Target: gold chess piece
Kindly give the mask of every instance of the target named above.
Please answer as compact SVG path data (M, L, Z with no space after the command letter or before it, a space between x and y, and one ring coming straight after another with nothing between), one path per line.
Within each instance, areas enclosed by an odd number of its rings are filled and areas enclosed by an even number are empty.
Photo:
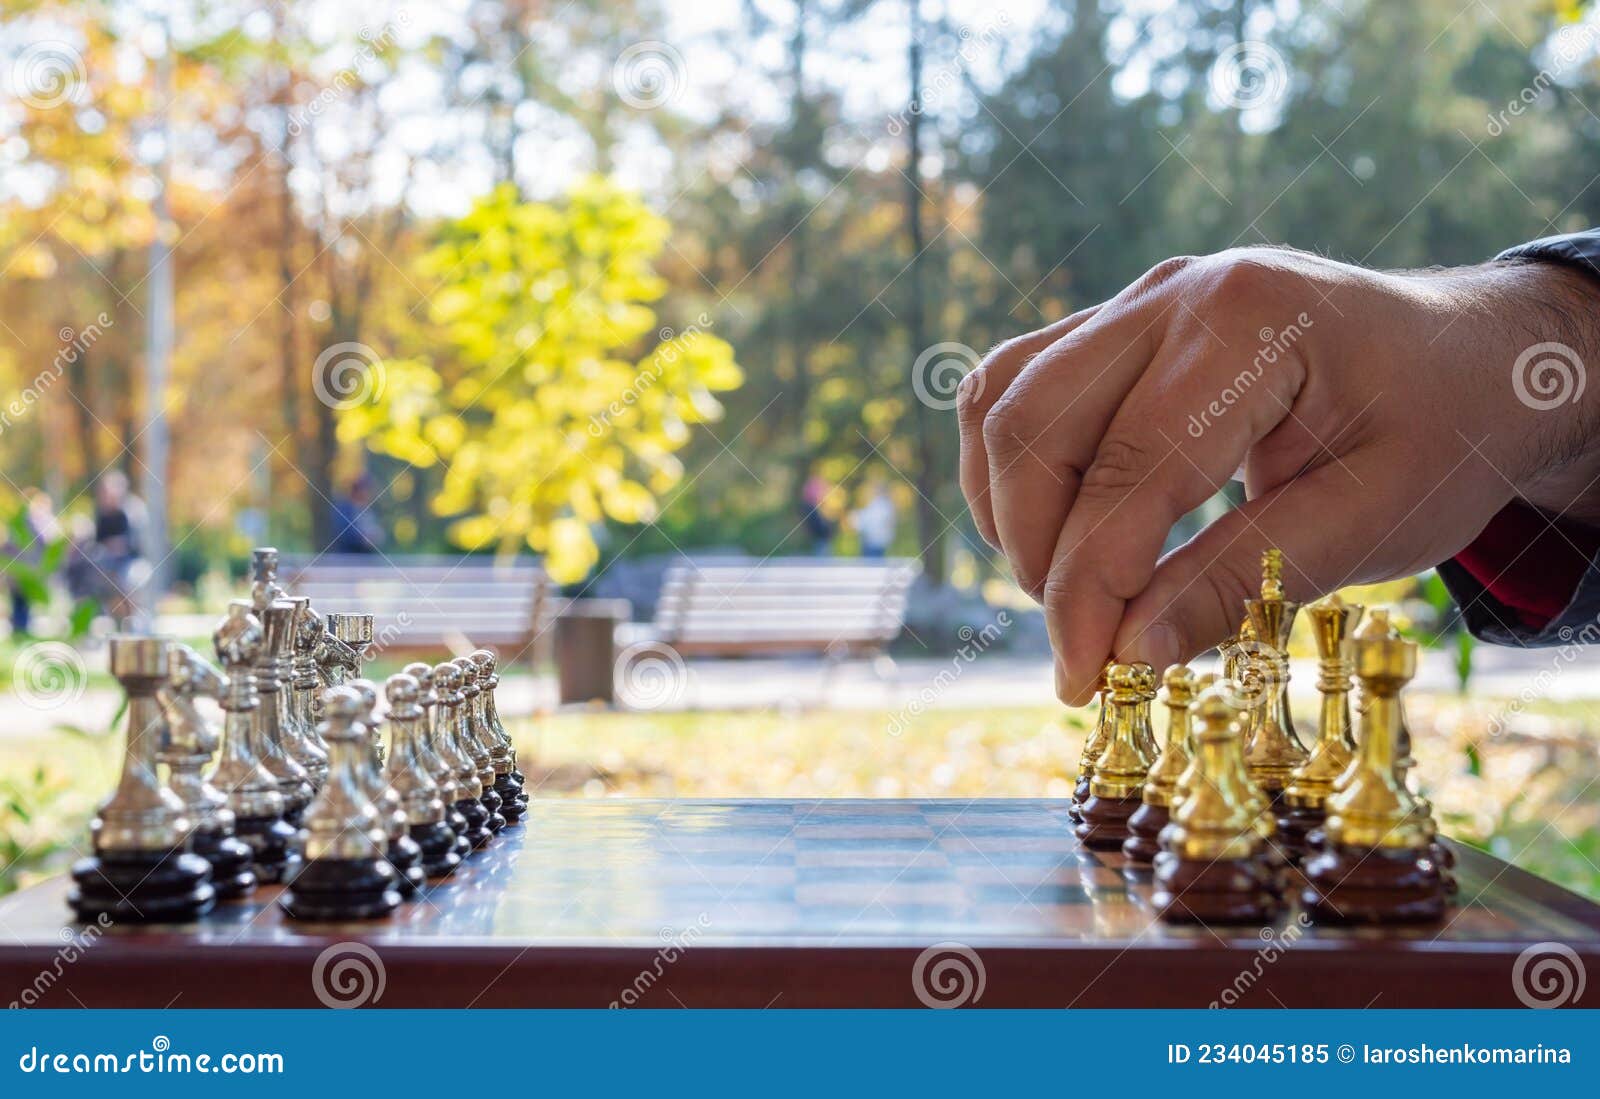
M1140 708L1144 698L1141 674L1130 664L1113 664L1108 673L1110 726L1105 747L1093 764L1093 772L1089 782L1089 797L1080 808L1082 818L1075 831L1077 838L1092 850L1117 850L1128 837L1127 821L1140 804L1148 763L1141 749Z
M1152 719L1152 704L1156 700L1160 681L1153 666L1146 662L1137 661L1129 664L1134 670L1141 698L1138 707L1135 729L1140 749L1146 760L1148 770L1160 754L1160 748L1155 737Z
M1305 612L1311 622L1319 656L1318 688L1321 698L1318 737L1307 760L1295 770L1278 813L1278 825L1285 847L1298 859L1309 851L1308 836L1322 825L1326 815L1326 801L1355 757L1348 696L1352 687L1349 634L1363 616L1363 606L1345 603L1336 592L1310 605Z
M1272 919L1281 906L1274 887L1263 871L1264 842L1257 828L1260 805L1243 766L1242 728L1223 691L1213 686L1201 692L1195 703L1198 772L1190 795L1174 810L1166 850L1156 864L1153 903L1162 919L1172 922L1260 922Z
M1096 725L1087 739L1080 755L1074 790L1068 809L1069 815L1074 822L1081 821L1082 804L1090 797L1090 781L1094 768L1094 763L1108 742L1110 727L1110 694L1107 679L1112 663L1107 663L1102 669L1097 695L1099 706Z
M1289 664L1288 643L1299 604L1285 598L1282 582L1282 555L1278 549L1267 549L1262 556L1262 581L1260 598L1246 603L1256 645L1246 658L1246 674L1253 669L1258 676L1261 696L1246 749L1246 761L1252 777L1276 806L1296 769L1306 762L1309 754L1295 732L1288 699Z
M1149 865L1160 851L1159 835L1169 821L1177 799L1179 781L1191 764L1190 745L1192 737L1190 710L1195 694L1195 676L1187 666L1179 664L1168 668L1164 676L1164 702L1169 714L1165 744L1148 773L1142 792L1142 804L1129 819L1128 828L1131 834L1122 846L1123 854L1135 863Z
M1386 619L1372 629L1359 631L1353 646L1354 669L1367 703L1361 717L1356 756L1328 802L1322 849L1305 863L1306 888L1301 899L1311 917L1322 922L1355 923L1425 922L1442 917L1446 886L1430 849L1432 841L1415 798L1405 785L1399 765L1403 719L1399 691L1416 675L1417 649L1414 643L1385 635Z

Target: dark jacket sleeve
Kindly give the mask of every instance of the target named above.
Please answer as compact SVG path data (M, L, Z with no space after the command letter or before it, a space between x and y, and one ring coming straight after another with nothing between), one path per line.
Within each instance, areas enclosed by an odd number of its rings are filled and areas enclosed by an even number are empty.
M1465 623L1474 636L1494 643L1529 646L1600 643L1600 544L1591 532L1563 531L1561 522L1545 520L1531 529L1523 547L1486 547L1476 542L1455 559L1439 564L1438 573L1461 610ZM1582 232L1542 238L1503 251L1496 260L1556 263L1575 268L1600 282L1600 228ZM1537 599L1526 599L1530 577L1535 588L1544 579L1546 588ZM1499 578L1518 573L1517 584L1502 584ZM1564 558L1556 568L1551 556ZM1574 553L1587 560L1570 561Z

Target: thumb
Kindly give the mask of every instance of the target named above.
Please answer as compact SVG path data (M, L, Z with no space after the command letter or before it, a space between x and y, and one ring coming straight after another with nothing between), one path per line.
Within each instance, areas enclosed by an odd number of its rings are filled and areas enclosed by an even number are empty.
M1287 598L1301 602L1343 585L1381 578L1385 561L1381 560L1370 533L1384 529L1367 522L1362 514L1373 509L1369 494L1355 492L1349 471L1328 463L1227 513L1161 562L1147 587L1127 605L1113 645L1118 660L1145 660L1159 670L1190 658L1234 635L1245 614L1245 601L1260 597L1262 551L1276 546L1283 554L1283 582Z

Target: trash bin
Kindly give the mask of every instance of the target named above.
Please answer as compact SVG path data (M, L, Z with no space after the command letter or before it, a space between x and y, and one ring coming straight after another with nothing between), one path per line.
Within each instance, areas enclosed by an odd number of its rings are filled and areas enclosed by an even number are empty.
M617 656L616 640L617 626L631 618L631 604L625 599L578 599L570 602L563 608L556 622L555 640L559 698L560 703L585 703L598 701L610 705L615 704L614 667Z

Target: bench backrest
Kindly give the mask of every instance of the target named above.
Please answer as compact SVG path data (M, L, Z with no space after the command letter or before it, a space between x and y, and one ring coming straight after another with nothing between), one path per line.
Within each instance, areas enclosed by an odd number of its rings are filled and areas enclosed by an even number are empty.
M281 569L283 585L291 595L307 595L318 612L362 612L374 614L375 649L413 651L488 646L500 649L505 660L517 657L539 635L550 610L550 582L540 563L530 558L512 558L427 556L392 558L380 556L327 554L302 561L286 560Z
M655 626L658 637L683 652L728 652L879 648L893 640L903 628L908 595L919 568L913 559L821 559L797 558L708 565L678 564L667 570L656 612Z

